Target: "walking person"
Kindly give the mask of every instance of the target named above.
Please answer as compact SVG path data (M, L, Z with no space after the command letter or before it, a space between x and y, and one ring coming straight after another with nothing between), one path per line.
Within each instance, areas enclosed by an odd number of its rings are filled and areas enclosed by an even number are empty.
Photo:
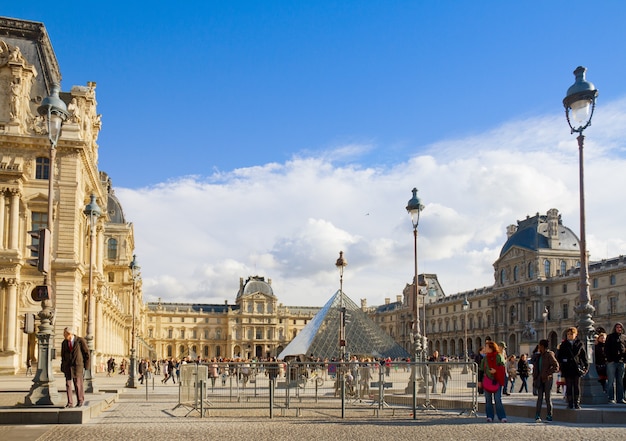
M496 343L492 341L487 341L485 345L485 357L481 360L480 371L484 372L483 381L484 386L490 382L496 386L491 392L487 387L483 387L485 398L485 409L487 422L493 422L494 416L494 400L496 414L499 420L503 423L507 422L505 410L502 401L502 389L505 384L505 360L501 354L500 349Z
M83 383L84 371L89 366L90 358L89 352L85 338L74 335L67 326L64 330L64 339L61 346L61 370L65 375L66 384L67 402L66 408L74 407L73 399L72 384L77 397L77 407L81 407L84 403L84 388Z
M32 375L32 363L30 358L27 358L26 365L27 369L26 370L26 376Z
M539 351L539 356L537 359L537 364L533 372L533 383L537 385L537 391L538 393L536 405L536 413L535 418L536 422L541 422L541 409L544 397L545 397L547 412L546 421L552 421L552 407L551 392L553 385L553 375L560 369L554 352L548 349L549 344L548 340L542 339L539 343L538 347Z
M559 364L562 375L565 379L566 395L569 409L581 409L580 400L581 378L588 371L588 364L585 350L582 343L577 337L578 331L574 326L567 329L567 339L563 341L559 347L557 354L557 360Z
M624 374L624 363L626 355L626 337L622 323L616 323L613 328L613 332L607 336L605 346L607 377L607 393L610 403L626 403L624 399L624 386L623 382Z
M517 368L518 370L517 372L520 378L522 383L520 387L519 394L524 390L528 394L528 389L527 380L530 374L530 367L527 358L527 354L522 354L519 359Z

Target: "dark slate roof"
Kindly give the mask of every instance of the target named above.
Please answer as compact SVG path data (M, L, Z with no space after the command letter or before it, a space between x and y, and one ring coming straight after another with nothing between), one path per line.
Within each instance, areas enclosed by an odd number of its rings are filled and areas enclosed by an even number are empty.
M172 312L178 310L180 312L184 312L188 310L195 312L199 312L201 311L209 313L224 313L228 311L228 309L235 310L239 309L239 305L217 304L209 304L187 303L174 303L152 302L148 302L147 306L149 310L155 310L159 308Z
M516 232L510 236L504 245L501 250L500 256L503 256L507 251L513 247L518 247L528 249L534 251L551 248L547 231L547 216L538 214L534 216L518 222L518 227ZM578 238L571 229L563 225L559 216L558 225L558 233L559 237L558 244L555 248L561 250L568 251L579 250L579 242Z
M31 104L33 113L36 114L36 108L39 104L37 100L48 95L52 82L61 83L61 75L59 66L47 33L43 23L6 17L0 17L0 39L12 46L18 46L25 60L34 66L38 74L35 78L31 90L31 96L33 100Z

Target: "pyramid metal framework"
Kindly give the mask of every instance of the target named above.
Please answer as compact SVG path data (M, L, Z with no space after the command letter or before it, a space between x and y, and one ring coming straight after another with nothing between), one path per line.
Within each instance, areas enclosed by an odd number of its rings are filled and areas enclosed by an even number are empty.
M346 322L345 326L346 346L346 353L348 357L352 355L380 358L392 357L392 359L409 357L408 353L399 345L362 311L358 306L341 291L337 291L336 293L279 355L279 358L302 356L316 358L341 360L341 352L339 344L339 335L342 306L346 309Z

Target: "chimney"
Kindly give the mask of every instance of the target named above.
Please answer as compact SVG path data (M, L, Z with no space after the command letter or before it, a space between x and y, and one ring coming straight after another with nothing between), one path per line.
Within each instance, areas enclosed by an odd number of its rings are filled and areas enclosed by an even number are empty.
M389 305L390 303L390 298L385 298L385 305Z

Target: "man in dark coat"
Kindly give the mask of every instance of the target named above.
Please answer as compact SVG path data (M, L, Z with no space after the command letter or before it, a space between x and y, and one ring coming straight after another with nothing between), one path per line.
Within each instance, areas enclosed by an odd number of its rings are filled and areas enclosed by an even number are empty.
M69 408L73 407L72 383L76 392L77 400L77 407L84 405L84 388L83 383L84 371L89 365L90 358L88 347L84 338L74 335L69 328L64 328L64 338L61 348L61 371L65 374L67 399L68 401L66 407Z

